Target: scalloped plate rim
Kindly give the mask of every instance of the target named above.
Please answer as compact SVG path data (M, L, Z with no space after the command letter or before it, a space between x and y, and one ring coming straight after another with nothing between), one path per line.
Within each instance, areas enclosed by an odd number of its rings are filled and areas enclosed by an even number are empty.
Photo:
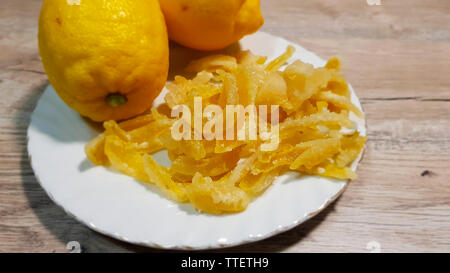
M262 240L291 229L312 218L334 201L344 192L348 185L348 182L343 183L341 188L335 194L331 196L315 210L310 212L309 214L294 221L286 224L281 225L277 228L260 236L250 237L246 239L237 240L231 243L227 243L213 242L208 244L204 244L200 246L178 245L162 245L156 242L150 242L131 240L125 236L100 228L93 223L85 220L72 213L72 212L65 208L65 206L56 200L51 192L45 187L40 178L40 169L33 160L32 154L30 154L30 139L34 136L31 127L36 109L34 109L31 119L30 124L27 130L27 144L29 160L37 181L41 186L53 202L64 210L69 215L86 226L95 231L110 237L132 244L155 248L179 250L201 250L222 248L235 246L254 242ZM286 40L280 37L265 33L260 31L252 35L261 35L280 40L287 44L290 44L300 48L302 47ZM356 98L359 107L362 108L352 88L349 83L349 87L351 91ZM366 131L365 119L363 122L363 128L358 129ZM320 59L318 56L313 53L306 50L305 51ZM361 160L363 151L360 156L356 161L356 166L360 159ZM251 39L251 36L248 36L243 39ZM46 92L49 87L48 86L44 92ZM41 97L36 105L41 101Z

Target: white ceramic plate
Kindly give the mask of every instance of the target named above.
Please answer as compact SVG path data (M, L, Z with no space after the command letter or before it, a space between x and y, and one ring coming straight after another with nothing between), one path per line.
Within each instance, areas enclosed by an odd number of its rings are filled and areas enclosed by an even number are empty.
M36 177L51 199L69 214L96 231L123 241L146 246L170 249L202 249L227 247L260 240L292 228L315 215L338 197L345 189L347 182L311 176L300 177L295 173L289 173L278 178L272 186L261 196L252 202L243 213L218 216L199 213L189 204L177 204L164 197L154 186L142 183L112 170L100 166L94 167L86 158L83 146L99 132L61 101L50 85L40 99L32 116L28 132L28 151ZM258 32L241 40L240 45L242 49L249 49L256 54L268 56L272 59L283 53L287 45L296 46L296 53L292 59L300 59L317 67L325 65L325 61L301 47L285 40L262 32ZM361 134L365 135L365 120L357 120L353 117ZM168 157L163 151L156 155L158 161L168 165ZM352 89L352 101L360 108L360 104ZM165 91L155 101L156 105L162 102ZM357 162L352 167L356 168Z

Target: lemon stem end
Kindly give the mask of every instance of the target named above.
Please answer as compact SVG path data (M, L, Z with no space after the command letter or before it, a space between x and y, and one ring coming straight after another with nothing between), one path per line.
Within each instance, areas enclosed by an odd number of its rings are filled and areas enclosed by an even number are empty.
M112 107L119 107L127 103L127 98L125 95L118 93L111 93L113 94L109 94L105 99L107 104Z

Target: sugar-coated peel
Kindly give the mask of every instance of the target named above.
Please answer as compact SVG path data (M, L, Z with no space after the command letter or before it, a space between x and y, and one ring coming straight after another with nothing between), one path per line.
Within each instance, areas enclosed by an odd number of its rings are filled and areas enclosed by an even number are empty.
M174 140L171 135L171 127L178 118L170 118L153 108L150 113L119 123L108 121L104 123L105 131L85 146L87 157L96 165L109 165L124 173L144 182L155 184L168 198L180 202L189 202L200 211L215 214L239 212L245 210L250 201L265 191L278 176L288 171L294 171L304 174L349 180L357 178L350 166L359 156L367 138L352 130L355 125L349 117L351 111L360 118L364 114L351 102L347 82L339 72L341 65L338 58L331 58L325 67L317 68L298 60L281 69L294 52L294 47L288 47L286 53L266 64L267 57L257 56L248 51L240 52L234 56L215 55L196 60L186 68L197 75L191 80L178 75L172 83L166 85L169 91L165 98L167 106L171 108L182 104L187 105L193 113L194 97L202 97L203 107L213 104L224 106L229 104L256 105L280 105L279 144L274 151L266 151L261 148L262 140ZM172 163L170 168L161 167L150 154L163 149L167 150ZM269 120L266 125L273 126Z

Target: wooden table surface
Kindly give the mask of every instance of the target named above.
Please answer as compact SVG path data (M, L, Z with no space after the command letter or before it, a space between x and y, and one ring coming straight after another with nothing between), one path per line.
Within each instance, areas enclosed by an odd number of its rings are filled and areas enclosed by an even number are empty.
M371 6L364 0L261 0L265 20L264 31L292 40L326 58L337 55L343 59L345 74L354 87L366 112L369 139L364 157L358 169L359 178L351 183L341 198L313 219L291 230L263 241L220 251L271 252L367 252L374 248L384 252L423 252L450 251L450 18L450 0L381 0L382 6ZM0 146L0 252L67 252L66 245L69 241L78 241L85 252L161 251L131 245L108 238L90 230L67 215L50 200L36 181L27 156L26 143L26 130L35 104L48 82L39 57L37 45L37 22L42 0L0 0Z

